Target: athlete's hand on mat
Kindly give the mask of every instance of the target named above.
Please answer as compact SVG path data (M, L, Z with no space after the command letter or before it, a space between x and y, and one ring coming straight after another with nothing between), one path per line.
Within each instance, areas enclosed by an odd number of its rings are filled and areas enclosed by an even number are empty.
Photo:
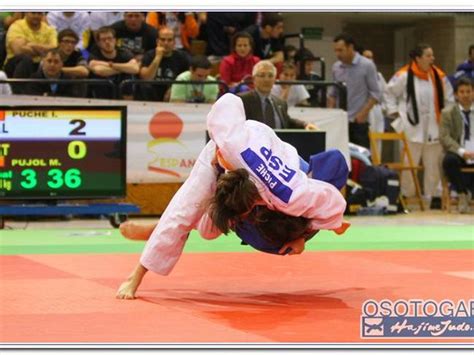
M301 237L301 238L296 239L285 244L283 246L279 251L279 254L285 254L286 250L290 248L288 255L293 255L300 254L304 251L305 247L305 238Z
M131 280L127 280L121 284L116 294L116 298L119 299L135 299L135 294L137 287L134 282L133 283Z

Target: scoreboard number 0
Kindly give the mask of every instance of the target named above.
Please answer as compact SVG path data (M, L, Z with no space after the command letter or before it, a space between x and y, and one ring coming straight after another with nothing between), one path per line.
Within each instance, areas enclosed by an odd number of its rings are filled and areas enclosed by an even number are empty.
M68 146L68 154L71 159L83 159L87 154L87 148L86 144L82 141L71 141Z

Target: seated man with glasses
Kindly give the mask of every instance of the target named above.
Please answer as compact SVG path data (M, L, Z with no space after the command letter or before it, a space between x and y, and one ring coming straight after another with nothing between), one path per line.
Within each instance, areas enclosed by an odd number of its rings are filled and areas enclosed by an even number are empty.
M58 33L58 48L63 63L62 72L66 78L77 79L88 78L90 72L88 68L86 59L83 56L81 52L77 47L79 40L78 36L72 29L64 29ZM72 87L74 97L85 97L87 94L87 85L83 84L73 84Z
M291 118L288 113L288 106L286 102L276 96L271 94L272 89L275 83L277 71L273 63L267 60L259 61L254 67L252 74L255 89L245 93L240 96L244 104L246 118L256 120L266 124L272 128L280 129L297 128L312 130L317 129L314 125L297 119Z
M66 77L71 78L87 78L89 75L89 71L86 59L82 56L81 52L76 47L79 41L78 35L74 31L70 29L64 29L58 33L58 46L61 56L63 63L63 67L62 71Z

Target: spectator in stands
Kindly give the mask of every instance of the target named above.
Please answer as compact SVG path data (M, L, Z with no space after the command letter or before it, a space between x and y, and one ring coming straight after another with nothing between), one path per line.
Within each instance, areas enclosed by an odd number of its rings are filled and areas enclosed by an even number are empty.
M0 84L0 96L2 96L11 95L12 93L10 85L7 83L4 83ZM8 79L6 75L3 71L0 71L0 80L6 80Z
M77 46L81 51L88 47L89 43L90 33L90 18L88 12L66 12L52 11L47 14L47 22L59 32L65 29L69 29L75 32L79 39Z
M291 118L288 113L288 107L287 103L276 96L272 95L271 91L275 83L277 71L272 62L268 60L264 60L257 63L253 69L253 78L255 89L240 95L242 99L247 119L251 119L259 121L273 128L298 128L311 130L316 129L314 125L297 119Z
M31 77L33 79L51 79L62 80L67 79L63 72L62 73L63 64L60 52L58 49L54 48L47 51L41 62L41 65L37 72L33 73ZM72 85L56 83L32 83L28 85L27 94L39 96L58 96L73 97L75 93Z
M180 12L148 12L146 19L146 23L157 29L165 26L169 28L173 31L175 38L175 48L179 50L185 50L189 52L190 48L190 41L199 35L199 25L195 15L193 12L188 12L184 13Z
M314 63L318 59L314 55L309 49L305 48L301 48L296 52L295 57L295 61L297 77L298 80L321 81L322 79L319 75L313 72ZM313 84L306 84L304 86L310 96L308 101L311 107L318 107L322 106L322 95L325 95L326 90L324 88L318 87Z
M284 61L286 62L290 62L295 63L295 57L297 52L297 48L295 46L291 45L285 45L283 49L284 57Z
M111 80L117 85L122 81L128 79L132 79L134 75L139 73L139 65L131 52L126 49L116 48L116 44L115 31L110 27L101 27L96 33L96 41L99 48L91 52L89 60L89 67L95 78L105 78ZM113 98L113 94L108 86L97 86L92 89L92 96L96 98ZM124 93L124 98L128 99L132 99L132 88L128 87Z
M17 20L22 18L22 13L18 12L0 12L0 68L2 67L5 61L6 53L5 43L6 37L6 33L10 25Z
M58 33L59 52L60 52L63 63L62 71L66 77L71 78L87 78L89 75L89 70L87 64L87 62L82 55L80 51L76 49L79 39L78 35L73 30L69 29L64 29Z
M27 12L24 18L16 21L9 27L6 40L7 52L7 56L4 70L9 78L29 78L33 72L37 71L41 58L48 50L57 46L57 34L55 29L43 21L43 12ZM18 85L12 85L13 93L22 93L22 87Z
M282 35L283 31L283 17L277 13L264 13L262 16L262 20L261 25L253 25L244 30L251 34L254 40L255 47L254 50L254 55L255 55L262 59L268 59L274 64L283 62L284 60Z
M381 100L382 93L377 82L377 72L374 63L359 54L355 49L355 41L349 34L340 34L334 38L334 50L338 61L334 63L332 70L333 80L337 82L345 82L347 90L347 110L349 122L349 141L356 144L370 149L368 133L368 115L374 105ZM335 87L330 87L328 91L328 107L335 108L338 97L338 93Z
M280 84L278 85L274 85L271 92L274 95L287 102L288 107L301 106L309 106L309 102L307 100L310 96L306 89L305 89L304 85L298 85ZM290 61L288 62L284 62L282 68L279 78L282 81L292 81L296 80L296 68L295 64Z
M105 12L102 11L98 12L91 12L89 16L90 21L91 34L88 49L89 53L95 47L97 46L95 42L95 35L97 30L102 27L110 27L115 23L123 20L124 14L123 12Z
M111 27L115 30L117 42L117 47L123 49L127 49L131 52L140 63L144 53L155 48L156 46L157 30L145 22L145 15L141 12L125 12L124 19L113 24Z
M75 48L79 40L78 36L72 29L65 29L60 31L58 35L59 50L63 63L62 71L66 78L77 79L88 78L90 73L86 59L82 56L82 52ZM85 97L87 94L87 85L83 84L74 84L73 87L74 93L73 97Z
M239 84L244 83L247 79L251 79L253 67L260 59L253 55L253 40L250 34L246 32L237 32L232 39L232 44L233 52L229 55L223 58L220 64L219 73L220 71L220 79L226 83L231 90L231 92L235 92ZM248 86L242 86L239 88L239 92L248 90Z
M385 132L385 119L384 112L386 111L386 107L383 93L385 92L387 84L382 74L377 70L377 82L379 86L380 90L382 94L380 101L374 105L369 113L368 119L369 125L370 130L376 132ZM373 62L374 55L372 51L368 49L362 50L362 55L366 58ZM382 141L378 141L377 146L380 157L382 153Z
M439 125L442 109L449 103L454 101L452 88L443 71L434 65L434 52L429 44L419 44L410 53L410 63L398 70L388 83L386 92L387 114L396 121L391 124L396 131L405 133L415 166L423 160L424 193L427 198L431 198L431 208L440 208L440 202L438 187L440 179L439 159L442 153L442 149L439 139ZM401 180L401 192L408 197L413 196L415 191L413 181L409 176L409 172L403 172Z
M179 51L175 50L175 37L172 29L163 26L158 33L157 44L156 48L145 53L139 75L142 80L158 80L163 79L174 80L180 74L189 69L189 63L186 55ZM156 101L169 101L170 85L141 85L139 98Z
M230 54L232 51L231 40L234 35L248 27L255 24L256 18L256 13L248 12L227 12L223 13L217 12L209 12L207 16L206 30L207 32L207 54L213 57L220 58Z
M468 57L463 63L459 64L456 70L456 72L453 76L454 81L450 82L453 84L460 78L463 77L467 77L471 79L472 80L474 80L474 44L473 44L469 46L468 53Z
M474 82L471 78L463 77L457 81L455 95L457 100L457 104L443 110L441 119L440 130L440 141L445 153L443 161L443 169L445 174L458 194L458 211L461 213L468 213L470 200L474 191L474 174L464 174L459 170L464 167L474 167L474 92L473 88Z
M205 84L195 83L193 84L173 84L171 88L171 93L170 102L176 102L213 103L217 98L219 90L218 84ZM190 66L190 70L179 75L176 80L179 81L197 81L201 82L210 81L215 81L216 79L209 75L211 70L211 64L205 56L198 55L192 58Z

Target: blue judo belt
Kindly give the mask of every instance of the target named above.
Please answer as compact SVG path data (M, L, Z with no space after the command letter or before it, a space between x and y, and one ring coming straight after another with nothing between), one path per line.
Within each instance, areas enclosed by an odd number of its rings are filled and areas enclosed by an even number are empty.
M331 184L340 190L346 183L349 171L344 157L340 151L333 149L320 153L311 156L309 164L300 157L300 169L306 173L311 173L311 178L327 182ZM284 254L277 253L284 245L278 246L273 245L260 234L254 224L246 219L235 226L235 232L244 245L249 245L255 249L263 252L282 255L289 253L292 249L287 249Z

